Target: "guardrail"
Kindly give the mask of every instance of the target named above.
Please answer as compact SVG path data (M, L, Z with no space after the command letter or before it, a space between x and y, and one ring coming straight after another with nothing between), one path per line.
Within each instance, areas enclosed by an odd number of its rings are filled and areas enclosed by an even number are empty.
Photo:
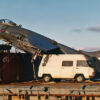
M30 85L24 84L20 86L18 85L12 85L0 86L0 100L100 100L100 84L88 85L90 84L85 85L81 84L72 84L67 83L63 84L63 83L59 85L57 84L52 85L54 84L49 85L51 84L44 84L36 85L38 84L34 85L36 84Z

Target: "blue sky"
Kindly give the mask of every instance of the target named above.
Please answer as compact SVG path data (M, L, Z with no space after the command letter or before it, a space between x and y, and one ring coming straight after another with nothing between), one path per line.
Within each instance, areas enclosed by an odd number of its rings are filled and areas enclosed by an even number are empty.
M23 27L39 33L43 35L53 39L68 46L75 48L82 49L91 49L91 48L100 50L100 0L0 0L0 18L3 18L10 19L17 23L18 24L22 24Z

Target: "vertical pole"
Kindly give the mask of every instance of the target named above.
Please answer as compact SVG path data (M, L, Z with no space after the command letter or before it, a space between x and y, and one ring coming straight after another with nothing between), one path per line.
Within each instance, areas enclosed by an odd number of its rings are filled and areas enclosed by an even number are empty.
M68 96L67 95L65 100L68 100Z
M12 100L12 96L10 94L8 97L8 100Z
M87 100L89 100L89 96L87 96Z

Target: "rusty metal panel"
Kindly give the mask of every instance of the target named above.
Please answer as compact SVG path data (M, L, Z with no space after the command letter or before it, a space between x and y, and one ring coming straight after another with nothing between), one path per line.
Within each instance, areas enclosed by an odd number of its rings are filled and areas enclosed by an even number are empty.
M2 55L1 53L0 60L0 74L1 78L3 81L4 82L8 82L23 81L29 81L33 79L33 69L32 65L30 61L31 60L31 56L27 54L10 53L3 53Z

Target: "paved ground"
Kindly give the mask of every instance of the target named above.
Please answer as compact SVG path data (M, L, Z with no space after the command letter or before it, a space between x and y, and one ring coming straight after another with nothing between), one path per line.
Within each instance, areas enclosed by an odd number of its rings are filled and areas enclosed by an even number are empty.
M7 86L32 86L30 85L38 86L42 85L43 86L69 86L67 85L71 86L75 86L88 85L100 85L100 81L93 81L87 80L83 83L79 83L71 81L66 81L65 80L58 82L54 82L54 81L46 83L44 82L35 81L23 82L18 82L12 83L14 82L10 83L2 83L1 82L0 87Z

